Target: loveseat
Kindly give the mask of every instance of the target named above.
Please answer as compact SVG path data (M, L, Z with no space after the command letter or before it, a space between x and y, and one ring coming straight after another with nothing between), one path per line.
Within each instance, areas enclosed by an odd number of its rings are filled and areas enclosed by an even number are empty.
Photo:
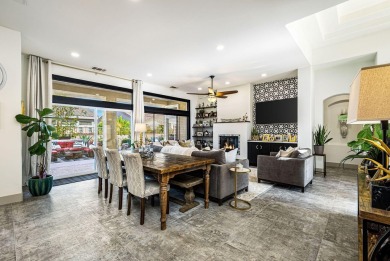
M296 186L301 188L303 193L306 186L310 183L312 183L314 170L313 167L313 157L310 152L308 155L304 155L300 157L298 152L297 157L277 157L274 155L270 156L264 155L258 155L257 160L257 169L258 181L260 184L261 180L284 184Z
M211 164L209 188L209 200L216 202L221 206L223 202L234 196L235 189L234 184L234 175L228 170L240 162L245 168L249 168L249 161L245 159L236 160L235 162L226 163L225 153L223 150L215 151L198 151L193 149L189 155L199 157L210 158L215 159L215 163ZM248 175L237 175L237 190L239 191L246 190L247 192L248 188L249 180ZM195 193L204 196L204 187L205 186L201 185L194 188ZM196 171L188 174L199 177L203 177L203 171ZM153 149L156 152L164 152L160 146L154 146ZM170 151L178 152L179 148ZM183 155L188 154L189 156L188 152L183 152L182 156Z

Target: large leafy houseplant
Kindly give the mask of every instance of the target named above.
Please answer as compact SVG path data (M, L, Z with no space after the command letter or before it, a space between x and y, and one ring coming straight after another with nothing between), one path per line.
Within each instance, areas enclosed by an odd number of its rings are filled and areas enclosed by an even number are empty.
M363 165L367 162L366 158L372 159L377 161L381 161L381 154L379 149L371 144L368 140L372 140L375 138L382 139L382 132L380 124L365 124L362 129L357 135L356 141L355 139L347 143L347 146L351 148L350 152L354 153L348 155L341 160L341 163L344 164L348 160L359 159L363 159Z
M38 113L38 118L27 116L28 115L19 114L15 116L16 120L21 124L26 125L21 129L27 132L27 136L31 138L36 132L37 137L37 141L30 147L28 149L31 156L35 155L38 157L37 166L36 165L37 170L36 175L41 179L45 179L47 172L47 160L48 154L47 146L51 139L52 138L57 138L58 136L56 132L54 127L46 123L45 119L50 118L50 116L53 112L53 110L48 108L41 109L43 110L36 109L37 115Z
M317 129L313 132L313 141L315 146L322 146L331 141L334 138L328 138L328 137L330 133L325 126L318 125Z

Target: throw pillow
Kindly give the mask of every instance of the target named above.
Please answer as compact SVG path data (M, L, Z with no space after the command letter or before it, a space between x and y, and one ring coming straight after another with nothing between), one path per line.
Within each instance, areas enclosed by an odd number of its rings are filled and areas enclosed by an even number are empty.
M226 163L231 163L236 161L236 157L238 149L236 149L238 148L234 149L228 152L225 152Z
M307 148L303 148L298 150L299 153L298 158L305 158L310 156L311 154L311 150Z
M214 164L216 164L221 165L226 163L225 152L224 150L214 150L210 151L193 151L191 155L191 156L198 157L206 158L210 158L215 160Z
M179 141L178 144L183 147L191 147L191 141L189 140L187 141Z
M290 156L293 152L295 150L289 150L291 151L286 150L286 151L281 150L280 153L280 157L290 157Z

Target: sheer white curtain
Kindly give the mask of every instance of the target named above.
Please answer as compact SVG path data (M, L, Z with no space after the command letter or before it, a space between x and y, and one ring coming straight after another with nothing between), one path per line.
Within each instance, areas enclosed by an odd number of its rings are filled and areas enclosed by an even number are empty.
M135 128L135 124L138 123L144 123L144 103L143 96L142 81L140 80L133 80L132 82L133 96L133 123L131 129L132 127L131 138L132 142L136 141Z
M27 90L26 111L26 115L33 117L37 117L36 109L42 109L46 107L51 108L52 102L52 84L51 65L51 61L45 61L40 57L30 55L29 57L27 79ZM30 157L28 148L37 141L37 137L34 135L29 139L24 131L23 133L24 146L23 151L23 182L25 183L31 175L35 175L37 158L36 156ZM51 161L51 143L48 146L48 163ZM50 164L47 165L49 174L50 172Z

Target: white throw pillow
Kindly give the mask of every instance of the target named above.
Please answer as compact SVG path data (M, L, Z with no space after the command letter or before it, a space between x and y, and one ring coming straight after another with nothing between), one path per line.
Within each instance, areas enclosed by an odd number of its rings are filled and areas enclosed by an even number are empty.
M228 152L225 152L226 163L231 163L236 161L236 158L238 149L236 149L238 148L234 149Z

